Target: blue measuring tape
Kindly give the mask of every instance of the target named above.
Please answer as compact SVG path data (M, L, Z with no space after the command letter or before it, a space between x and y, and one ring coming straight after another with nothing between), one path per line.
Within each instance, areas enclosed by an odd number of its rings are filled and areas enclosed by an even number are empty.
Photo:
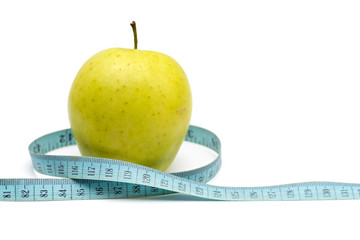
M230 187L216 186L207 184L219 171L221 163L221 144L219 138L213 133L206 129L190 125L185 141L196 143L206 147L216 152L217 156L215 160L209 164L193 170L175 173L167 173L143 166L118 160L79 156L68 156L48 155L47 153L56 149L76 144L70 128L48 134L37 139L28 146L34 169L40 173L61 178L45 179L0 179L0 201L39 201L105 199L130 198L163 195L177 193L181 193L205 199L233 201L268 201L275 200L279 201L304 200L339 200L360 199L360 184L328 182L311 182L260 187Z

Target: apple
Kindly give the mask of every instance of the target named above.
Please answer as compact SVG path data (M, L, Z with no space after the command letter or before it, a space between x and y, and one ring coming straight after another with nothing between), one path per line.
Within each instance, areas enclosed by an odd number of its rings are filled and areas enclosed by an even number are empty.
M137 34L135 22L131 22L135 45L135 49L113 48L104 50L94 55L83 64L72 83L68 99L68 111L71 128L81 155L115 159L136 163L164 171L170 166L180 148L188 129L190 121L192 108L192 99L190 86L186 74L180 65L172 58L162 53L137 49Z

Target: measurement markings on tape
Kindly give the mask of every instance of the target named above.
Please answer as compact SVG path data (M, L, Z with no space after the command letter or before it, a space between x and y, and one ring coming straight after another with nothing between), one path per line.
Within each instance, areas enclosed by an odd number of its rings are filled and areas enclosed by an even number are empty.
M221 144L219 138L213 133L206 129L194 126L190 126L185 138L186 141L202 145L217 153L216 159L211 163L196 169L174 173L167 173L132 163L110 159L79 156L46 155L49 151L76 144L70 128L48 134L37 139L28 146L34 169L40 173L61 178L45 179L0 179L0 201L49 201L74 200L132 198L164 195L176 193L181 193L207 199L218 200L245 201L294 201L317 200L341 200L360 199L360 184L329 182L310 182L259 187L231 187L215 186L207 183L219 172L221 164Z

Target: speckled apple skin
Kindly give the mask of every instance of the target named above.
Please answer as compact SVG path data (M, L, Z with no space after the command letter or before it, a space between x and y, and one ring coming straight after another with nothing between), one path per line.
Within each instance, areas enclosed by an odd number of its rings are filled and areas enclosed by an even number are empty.
M116 159L132 162L165 171L173 161L183 141L189 126L192 108L192 99L190 86L186 75L181 66L172 58L159 52L138 50L134 49L112 48L100 52L91 57L81 68L73 81L68 100L68 111L70 123L76 142L82 155Z

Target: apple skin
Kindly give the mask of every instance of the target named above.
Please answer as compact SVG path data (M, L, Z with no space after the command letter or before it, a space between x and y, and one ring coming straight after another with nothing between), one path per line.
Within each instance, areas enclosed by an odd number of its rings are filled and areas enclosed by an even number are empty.
M123 160L143 165L163 171L169 167L175 158L187 132L190 122L192 107L192 99L190 86L186 75L182 68L173 58L158 52L133 49L115 48L110 48L97 53L84 63L75 78L71 87L68 102L68 111L71 128L80 152L84 156L90 156Z

